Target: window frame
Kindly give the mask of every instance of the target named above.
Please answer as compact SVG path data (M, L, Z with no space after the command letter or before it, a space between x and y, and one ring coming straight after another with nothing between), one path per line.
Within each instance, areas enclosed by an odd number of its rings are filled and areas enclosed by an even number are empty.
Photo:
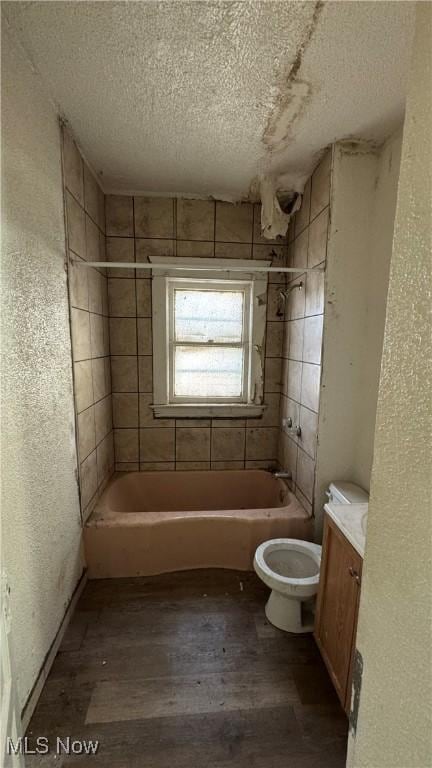
M155 270L152 275L153 335L153 409L155 417L201 417L258 416L263 413L264 341L265 337L268 273L246 272L251 261L234 259L218 259L217 266L228 270L222 277L219 270L205 272L194 270L193 266L215 266L214 259L176 259L176 263L185 270ZM245 368L241 398L184 398L174 396L172 391L173 375L173 352L176 344L182 347L182 343L173 341L174 319L173 302L175 289L196 287L209 290L240 287L245 293L244 326L247 324L245 338L241 344L245 350ZM166 261L173 262L171 257L151 257L151 261L160 264ZM245 267L245 272L228 272L229 266ZM254 260L254 265L270 266L271 262ZM220 344L215 341L214 346L236 347L235 343ZM192 346L208 346L203 341Z

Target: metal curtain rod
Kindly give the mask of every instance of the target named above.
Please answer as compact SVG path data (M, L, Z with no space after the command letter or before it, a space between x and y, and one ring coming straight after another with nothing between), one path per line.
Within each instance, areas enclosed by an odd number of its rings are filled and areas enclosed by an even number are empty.
M180 265L175 263L125 262L92 262L75 259L71 259L72 264L86 267L103 268L138 269L160 270L164 271L169 270L185 271L188 272L194 271L215 272L219 271L226 272L237 272L246 273L250 272L271 273L297 273L302 274L306 272L319 271L323 271L322 267L307 268L279 267L253 266L253 261L251 261L251 266L222 266L184 265Z

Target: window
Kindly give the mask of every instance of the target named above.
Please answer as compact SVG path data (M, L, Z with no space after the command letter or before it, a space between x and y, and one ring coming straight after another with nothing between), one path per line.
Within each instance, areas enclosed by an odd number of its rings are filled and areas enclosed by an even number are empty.
M154 406L155 416L178 415L259 415L262 411L262 350L265 327L267 274L235 272L224 273L218 272L204 273L192 270L194 266L214 261L196 258L191 264L191 271L168 271L162 275L156 270L153 276ZM238 265L246 268L248 262L233 260L219 260L218 267L228 261L227 266ZM179 265L186 263L179 260Z

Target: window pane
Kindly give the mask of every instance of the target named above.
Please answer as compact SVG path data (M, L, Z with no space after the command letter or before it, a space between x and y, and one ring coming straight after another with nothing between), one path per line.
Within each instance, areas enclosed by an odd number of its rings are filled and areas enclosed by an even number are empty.
M203 342L241 342L243 330L244 295L242 291L175 290L174 305L175 337L176 341Z
M178 397L203 398L218 398L241 397L242 393L243 369L243 356L244 352L242 348L216 347L180 347L175 347L174 370L174 395Z

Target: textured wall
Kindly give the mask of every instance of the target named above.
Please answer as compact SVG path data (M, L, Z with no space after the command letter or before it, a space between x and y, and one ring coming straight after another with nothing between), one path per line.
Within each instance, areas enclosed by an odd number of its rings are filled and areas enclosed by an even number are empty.
M428 768L432 763L432 696L431 589L432 585L431 550L431 377L432 341L431 314L431 230L432 106L431 102L432 60L430 43L432 32L432 5L417 3L417 25L403 142L381 374L380 379L367 541L357 641L364 663L357 737L350 745L350 764L358 768Z
M106 271L74 265L74 260L105 261L105 202L102 190L83 159L69 131L63 128L62 136L67 243L70 258L69 273L69 296L70 302L75 402L79 466L81 510L84 521L88 517L96 501L114 470L114 456L112 422L111 379L110 367L107 280Z
M389 266L392 246L394 214L399 166L400 137L393 136L379 152L360 142L339 142L334 146L331 194L331 213L328 238L326 280L326 307L324 323L323 373L321 387L316 474L315 503L318 534L320 528L325 492L330 482L340 480L351 481L369 490L378 384L381 360Z
M279 461L282 467L291 471L293 480L291 486L306 509L312 510L314 491L317 440L324 302L324 282L325 274L324 270L314 273L288 275L288 289L302 281L302 289L293 288L286 302L283 345L283 359L281 397L281 426L284 418L292 418L292 428L281 427L279 446ZM289 264L296 267L326 267L327 237L330 207L331 150L328 150L305 186L301 209L291 221L288 235L289 245ZM301 435L297 437L295 427L301 426Z
M75 479L76 457L75 450L71 355L65 264L65 241L62 192L60 136L56 114L42 91L40 83L2 25L2 214L3 236L2 295L2 335L3 355L2 378L2 561L11 589L12 638L20 706L24 705L55 635L83 568L80 550L81 533L77 484Z
M115 451L116 469L123 470L234 468L275 466L277 454L283 317L277 315L277 302L280 286L284 284L284 275L273 274L269 281L265 375L265 403L269 406L261 419L154 419L149 405L153 402L152 355L151 281L149 272L111 269L108 281ZM221 258L266 259L274 248L275 254L274 264L283 264L286 254L286 244L270 244L260 236L260 207L249 204L237 205L208 201L117 196L106 196L107 237L107 257L113 261L146 261L149 254L172 256L195 256Z

